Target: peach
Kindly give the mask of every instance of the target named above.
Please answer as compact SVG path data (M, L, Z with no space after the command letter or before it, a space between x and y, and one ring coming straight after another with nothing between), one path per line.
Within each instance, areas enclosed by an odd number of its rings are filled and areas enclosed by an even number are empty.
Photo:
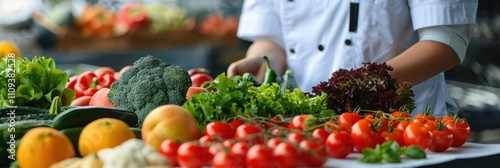
M201 87L199 87L191 86L190 88L189 86L189 90L188 88L186 99L189 100L192 96L196 94L208 92L205 88Z
M169 139L177 140L181 142L184 142L198 139L201 135L200 130L194 117L191 113L182 107L178 105L168 104L170 105L166 105L160 106L152 110L146 117L143 123L142 128L142 137L144 142L149 145L158 150L160 145L164 140Z

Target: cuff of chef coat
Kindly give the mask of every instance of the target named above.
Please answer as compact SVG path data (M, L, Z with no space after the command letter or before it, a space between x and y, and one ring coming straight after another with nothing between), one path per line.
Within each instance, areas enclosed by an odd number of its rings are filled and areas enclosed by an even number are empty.
M417 30L421 28L440 25L445 25L468 24L475 24L476 15L477 11L477 1L460 2L451 2L445 3L441 1L436 0L432 0L433 2L429 3L425 3L418 0L410 4L412 21L414 30Z
M259 37L266 37L272 39L282 47L281 37L282 38L280 22L279 18L271 15L260 15L248 13L241 15L240 20L237 36L243 40L254 41Z
M419 36L419 41L427 40L439 42L447 45L451 47L455 51L461 62L463 62L469 42L472 37L472 25L452 25L450 26L436 26L423 28L418 30Z

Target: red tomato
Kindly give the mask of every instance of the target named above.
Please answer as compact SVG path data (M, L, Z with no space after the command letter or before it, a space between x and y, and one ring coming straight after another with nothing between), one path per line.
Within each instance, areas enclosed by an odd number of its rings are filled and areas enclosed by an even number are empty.
M238 119L234 119L229 122L233 127L235 129L239 127L241 125L245 124L246 123L242 120Z
M205 134L214 137L219 137L223 139L228 139L233 138L235 134L235 130L232 126L231 124L225 122L215 121L207 124L205 130Z
M453 135L453 142L451 146L454 147L459 147L465 144L469 138L471 133L470 128L470 127L467 121L460 119L459 119L452 121L448 121L446 124L446 126L450 131Z
M352 152L354 148L354 144L352 139L349 133L344 131L340 131L342 132L335 132L330 134L327 138L325 142L325 147L327 152L331 157L338 158L345 158Z
M404 112L397 110L395 112L394 110L391 114L393 117L398 118L410 118L412 117L411 114L407 113L408 112Z
M178 152L178 157L177 157L179 164L181 167L194 168L200 168L202 167L210 161L210 155L207 149L199 144L197 144L193 142L185 142L179 147Z
M350 112L345 112L341 114L340 114L337 121L337 124L347 124L351 126L355 124L355 123L361 119L361 116L359 114Z
M444 117L443 117L439 120L445 123L447 123L449 121L455 121L454 117L449 115Z
M166 140L165 140L161 143L159 152L163 155L170 164L170 165L175 166L179 166L179 164L177 160L177 151L181 144L173 140L169 139L168 139Z
M209 74L210 74L208 70L204 68L193 68L188 70L189 76L193 76L200 73Z
M282 142L274 149L273 153L277 167L280 168L287 168L298 167L300 163L299 153L298 152L295 147L293 143L287 142Z
M378 118L374 124L375 125L377 125L378 126L377 133L379 133L379 134L387 130L388 130L389 120L386 118L379 118L379 120Z
M371 119L361 119L352 126L352 129L350 135L352 139L354 145L356 149L360 152L362 152L364 148L368 147L373 148L375 148L377 144L379 144L383 143L383 139L375 132L373 130L373 123L369 120Z
M291 129L301 130L306 130L307 128L307 126L305 122L307 118L312 117L312 115L298 115L294 117L293 117L291 122L288 124L288 128Z
M112 76L114 76L115 70L113 68L109 67L101 67L97 69L94 72L95 75L97 76L101 76L103 74L108 74Z
M226 152L222 151L218 153L217 153L212 160L212 165L210 165L214 168L243 168L245 167L245 163L243 159L243 158L240 157L229 152Z
M225 151L225 145L224 147L222 143L215 143L210 145L209 144L209 149L208 149L210 154L213 156L214 156L220 152L223 151Z
M452 144L453 140L453 134L444 126L441 128L436 128L432 129L432 142L430 146L429 145L429 150L433 151L434 152L443 152L447 150Z
M277 137L273 138L272 138L267 141L266 144L267 147L274 150L276 146L283 142L284 141L280 138Z
M264 131L261 128L251 124L243 124L245 125L241 125L236 129L235 136L233 137L238 138L244 138L254 134L262 133Z
M431 108L427 108L423 113L419 114L414 117L413 122L417 122L424 123L428 121L435 121L435 117L431 114L430 109Z
M425 127L423 123L418 122L414 122L410 124L409 124L405 130L403 136L404 136L404 140L405 146L416 145L423 149L424 150L428 148L431 145L432 141L432 135L430 130L426 127Z
M260 144L252 146L249 150L246 156L246 166L249 168L257 168L274 167L274 163L275 159L273 155L273 151L265 146Z
M238 155L244 158L246 158L247 153L249 149L249 147L248 142L242 141L235 143L231 148L231 153Z
M392 140L398 143L398 145L403 146L405 145L404 140L403 133L405 132L397 129L393 129L392 131L388 130L381 133L380 136L385 140L383 141L388 141Z
M287 127L287 123L286 123L279 117L274 117L272 118L271 118L267 125L267 128L270 128L278 126L279 127Z
M323 127L321 127L316 129L312 132L311 136L316 140L322 144L324 144L327 138L330 134L330 132L326 131L327 130Z
M325 144L310 140L305 140L301 142L300 142L299 146L301 150L300 155L300 157L304 165L308 167L320 167L324 165L328 158L328 154L327 154L323 144Z
M196 74L192 76L191 77L192 82L192 86L198 87L202 87L204 83L208 82L212 82L213 80L213 79L210 75L202 73L197 73L199 74Z
M208 144L209 144L213 142L214 142L214 141L213 137L208 135L205 135L201 137L198 139L198 142L201 144L205 144L203 145Z
M405 131L406 127L412 122L406 120L404 121L402 121L397 124L395 129L402 131Z
M299 132L291 132L293 133L289 133L287 136L287 140L292 143L297 144L298 144L305 139L306 139L306 137L303 133Z

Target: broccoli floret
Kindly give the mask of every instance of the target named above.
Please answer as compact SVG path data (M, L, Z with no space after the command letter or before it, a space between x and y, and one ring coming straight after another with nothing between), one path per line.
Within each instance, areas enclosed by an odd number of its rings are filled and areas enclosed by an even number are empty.
M123 73L120 80L115 81L111 86L108 96L110 102L116 104L115 107L134 111L137 115L139 119L138 126L141 127L146 115L156 107L167 104L171 104L182 105L186 100L186 95L188 90L192 83L188 72L181 67L176 65L172 65L162 61L161 59L152 56L148 56L140 59L134 63L132 67Z

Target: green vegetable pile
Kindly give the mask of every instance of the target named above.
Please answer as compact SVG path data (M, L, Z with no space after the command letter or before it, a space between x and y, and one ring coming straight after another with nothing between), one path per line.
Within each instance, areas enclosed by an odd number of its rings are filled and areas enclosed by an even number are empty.
M187 92L192 83L191 79L187 71L179 66L169 64L153 56L147 56L141 58L134 63L132 67L123 73L120 80L115 81L111 86L108 96L110 102L116 105L117 108L133 111L137 114L139 121L138 125L141 126L147 114L157 107L167 104L171 104L182 105L186 100Z
M363 151L363 156L359 158L359 161L366 163L401 163L401 155L403 155L409 159L422 159L426 158L426 152L419 147L415 145L400 147L397 142L393 141L387 141L382 144L378 144L375 149L371 148L365 148Z
M75 97L75 93L73 90L66 88L66 84L68 81L68 76L66 72L56 69L54 60L52 58L38 57L34 57L31 61L27 58L13 57L5 57L0 64L0 78L4 80L0 80L0 107L9 106L27 106L48 109L55 97L59 96L62 106L70 105Z
M223 72L213 80L207 88L215 88L216 92L209 92L195 95L182 106L192 113L202 129L208 122L215 121L225 121L241 115L269 117L280 115L284 117L292 117L301 114L312 114L316 116L331 116L335 112L327 109L326 99L326 95L319 95L311 99L307 94L303 93L300 89L296 88L291 91L287 89L282 90L279 83L264 83L255 87L255 81L250 78L245 78L238 76L227 77Z

